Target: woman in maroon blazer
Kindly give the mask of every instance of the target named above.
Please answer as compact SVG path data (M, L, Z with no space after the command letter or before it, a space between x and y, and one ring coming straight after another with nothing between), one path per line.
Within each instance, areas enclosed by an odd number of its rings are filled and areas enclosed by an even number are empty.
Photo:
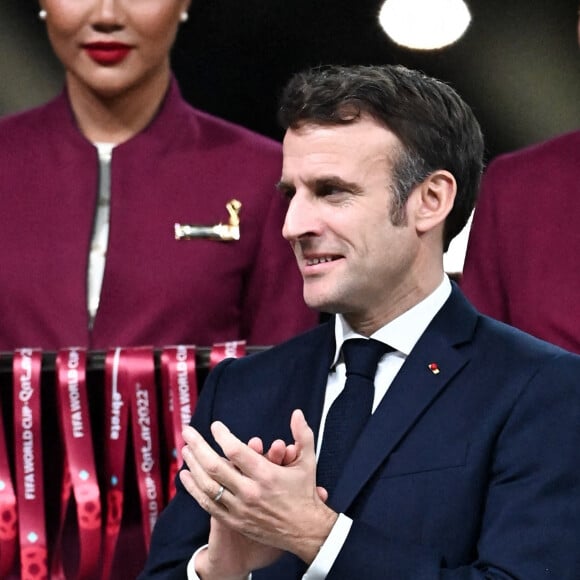
M302 299L302 287L292 253L280 233L285 207L274 186L280 176L281 156L279 144L190 107L183 99L170 71L169 54L179 23L187 20L189 0L151 0L135 3L65 0L42 0L40 17L45 20L50 41L66 72L65 91L48 105L0 120L0 249L0 351L27 346L55 349L71 345L98 348L146 344L158 346L185 342L206 345L219 341L246 339L250 344L274 344L316 323L315 314L306 309ZM175 240L174 223L210 226L236 219L225 207L232 199L239 201L239 240L219 241L207 235L187 240Z
M578 256L580 249L580 130L508 155L501 156L491 163L485 175L470 234L461 287L477 308L485 313L574 352L580 353L580 270Z
M180 22L187 20L190 0L41 0L40 16L45 22L53 49L64 66L66 83L62 94L47 105L0 120L0 351L32 346L52 350L75 345L99 350L117 346L193 344L209 346L216 342L244 339L254 345L273 345L315 324L317 315L306 308L302 296L302 283L292 251L280 234L286 205L275 187L281 172L281 145L188 106L170 72L169 53ZM135 490L128 491L112 579L132 578L142 566L145 554ZM46 437L46 507L58 506L60 486L58 426L44 405L42 411ZM175 223L196 225L194 239L175 239ZM98 420L103 389L91 389L91 409ZM105 439L100 421L96 420L95 445L101 458ZM75 562L75 552L65 545L65 553ZM57 519L47 511L51 531ZM43 389L43 402L49 400L51 391Z
M485 313L576 353L580 353L580 270L578 257L580 244L580 131L575 131L497 158L490 165L484 177L469 239L461 287L478 309ZM580 45L580 17L577 22L577 37Z

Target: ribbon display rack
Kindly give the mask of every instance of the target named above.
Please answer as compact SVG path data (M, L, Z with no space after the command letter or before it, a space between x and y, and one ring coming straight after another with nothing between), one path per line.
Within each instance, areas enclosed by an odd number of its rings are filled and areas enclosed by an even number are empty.
M180 466L181 432L183 424L188 423L207 373L224 358L243 356L262 351L269 347L247 347L244 342L226 342L207 347L181 345L155 349L148 347L117 348L106 351L90 351L80 348L67 348L54 352L26 349L0 353L0 579L49 580L90 578L108 580L134 578L143 566L152 529L160 513L175 492L174 480Z

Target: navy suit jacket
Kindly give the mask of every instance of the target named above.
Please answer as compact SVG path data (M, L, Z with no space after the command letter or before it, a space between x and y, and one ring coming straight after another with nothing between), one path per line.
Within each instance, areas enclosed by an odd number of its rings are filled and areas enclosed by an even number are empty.
M574 580L580 579L580 358L477 313L455 286L451 296L416 344L355 446L329 504L354 519L352 528L327 578L413 580L535 579ZM211 442L210 423L219 418L243 441L258 434L267 445L277 437L292 441L288 423L293 409L302 408L311 427L318 432L326 382L334 347L333 324L326 324L265 352L220 364L206 381L192 424ZM209 517L180 486L176 497L163 512L154 531L148 563L141 578L185 578L185 567L194 550L207 541ZM253 573L256 579L300 578L306 567L290 554L273 566ZM429 363L436 363L440 373L433 373Z

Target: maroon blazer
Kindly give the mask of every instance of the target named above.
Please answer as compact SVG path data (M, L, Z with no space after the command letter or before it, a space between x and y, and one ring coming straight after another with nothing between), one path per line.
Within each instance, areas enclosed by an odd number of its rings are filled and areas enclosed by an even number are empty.
M508 155L501 156L491 163L485 175L470 235L461 287L477 308L485 313L575 352L580 352L580 130Z
M190 107L182 98L174 79L158 114L145 130L113 150L109 246L100 304L93 331L89 333L86 300L87 259L97 196L98 164L96 148L79 133L66 92L45 106L0 120L0 351L26 346L54 349L66 346L107 347L185 343L208 345L218 341L245 339L251 344L272 345L315 324L316 315L305 307L302 297L302 285L292 252L280 234L286 205L273 187L281 175L281 145ZM241 201L241 240L229 243L205 240L175 241L174 222L210 225L229 221L225 206L232 197Z

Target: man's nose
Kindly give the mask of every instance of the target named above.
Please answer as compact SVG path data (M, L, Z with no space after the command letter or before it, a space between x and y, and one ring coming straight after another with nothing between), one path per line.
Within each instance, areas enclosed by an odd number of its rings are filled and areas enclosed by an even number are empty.
M319 228L318 219L315 204L311 201L307 195L297 192L291 199L287 210L282 232L284 238L289 241L294 241L307 236L316 235Z

